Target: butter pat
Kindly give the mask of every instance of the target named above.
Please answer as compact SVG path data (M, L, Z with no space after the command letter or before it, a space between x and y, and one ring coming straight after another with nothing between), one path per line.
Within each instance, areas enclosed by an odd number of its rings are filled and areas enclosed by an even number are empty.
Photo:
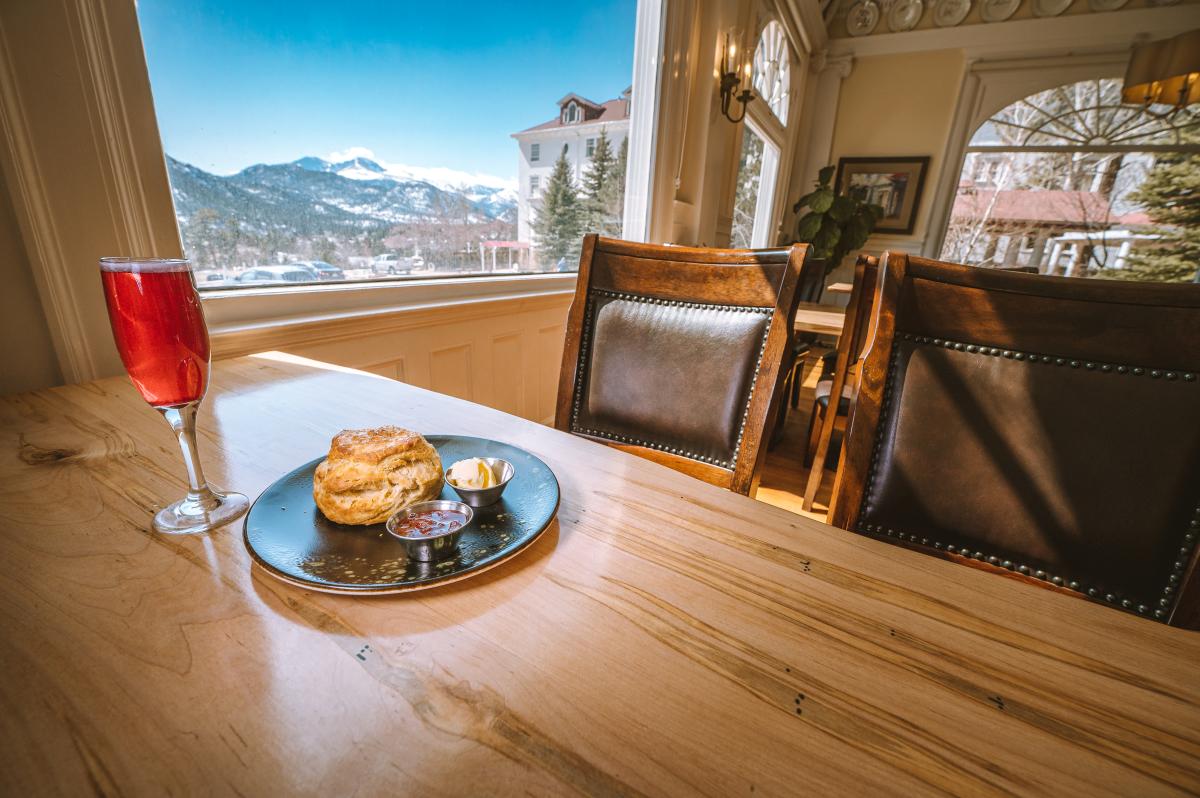
M495 487L498 483L498 479L489 465L482 458L470 458L455 462L446 473L447 480L453 485L457 487L475 490Z

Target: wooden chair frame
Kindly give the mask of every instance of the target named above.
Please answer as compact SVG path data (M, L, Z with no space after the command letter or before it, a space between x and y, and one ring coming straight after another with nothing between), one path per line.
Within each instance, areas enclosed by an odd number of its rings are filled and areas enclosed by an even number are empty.
M825 413L821 416L816 449L813 455L802 501L802 509L810 511L823 478L828 452L837 421L842 392L849 379L850 365L857 360L865 342L867 322L871 317L871 311L878 288L878 260L872 256L858 255L843 333L838 342L829 402ZM819 407L814 400L810 425L815 425Z
M970 329L982 340L1017 351L1030 350L1037 335L1039 308L1035 303L1042 297L1119 305L1128 309L1099 329L1081 314L1077 325L1089 333L1078 345L1119 363L1172 362L1180 351L1193 351L1192 362L1177 364L1200 372L1200 326L1194 323L1200 307L1200 287L1060 278L947 264L900 253L884 252L881 261L878 294L859 377L859 390L849 423L843 461L836 483L829 519L833 525L850 530L858 529L862 499L867 489L876 436L886 398L889 364L897 333L897 317L904 309L902 294L907 280L922 280L935 288L938 283L953 287L980 288L1029 297L1030 305L1023 320L1032 330L1024 329L1019 321L990 314L985 301L950 307L926 298L923 308L936 314L942 328ZM1184 547L1173 584L1177 584L1177 599L1168 610L1153 610L1154 617L1175 625L1200 630L1200 511L1199 507ZM1081 593L968 556L922 545L914 534L910 539L889 540L907 548L1073 595ZM1140 335L1138 319L1150 313L1173 314L1171 323L1179 329L1171 350ZM1187 373L1184 379L1198 379L1195 373ZM1185 345L1188 339L1196 343L1194 349Z
M569 312L556 409L555 427L605 443L722 487L751 496L756 491L766 450L764 437L772 427L782 398L783 382L779 374L792 339L791 321L796 309L801 272L806 266L807 245L761 250L727 250L651 245L604 238L591 234L584 238L575 297ZM713 303L741 307L772 308L771 319L744 418L744 428L732 468L701 461L659 448L589 435L571 428L577 382L582 378L581 345L587 321L590 294L594 290L612 290L668 301ZM781 279L773 286L764 278L762 265L781 271ZM596 255L605 255L604 273L597 278Z

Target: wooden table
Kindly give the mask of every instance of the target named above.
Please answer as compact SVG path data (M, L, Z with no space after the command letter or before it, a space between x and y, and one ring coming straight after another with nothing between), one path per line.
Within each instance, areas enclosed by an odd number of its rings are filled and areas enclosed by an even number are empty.
M323 595L287 586L254 569L236 528L200 537L160 537L147 531L154 508L182 494L181 460L166 426L121 378L0 399L0 731L0 795L156 794L684 795L1041 794L1146 796L1200 791L1200 636L849 534L685 477L655 464L505 414L377 377L260 357L219 362L201 420L201 454L213 482L255 495L282 473L322 452L338 428L396 422L431 432L485 435L518 443L550 463L562 482L562 504L556 525L524 554L478 577L425 593L371 599Z
M802 331L839 336L844 326L846 312L846 308L810 302L799 302L793 326L796 331Z

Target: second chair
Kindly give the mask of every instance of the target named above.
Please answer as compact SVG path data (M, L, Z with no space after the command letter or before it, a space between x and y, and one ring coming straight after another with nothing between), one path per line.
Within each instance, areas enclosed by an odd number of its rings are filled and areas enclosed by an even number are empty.
M801 245L771 250L718 250L639 244L589 235L585 238L575 298L570 311L558 395L555 427L618 447L736 492L753 495L765 449L762 438L777 408L781 384L779 372L792 337L790 328L806 247Z

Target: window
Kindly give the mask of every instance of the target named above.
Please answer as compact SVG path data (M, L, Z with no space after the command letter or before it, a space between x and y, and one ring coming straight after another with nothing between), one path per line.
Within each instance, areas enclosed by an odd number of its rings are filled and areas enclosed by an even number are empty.
M761 32L753 58L752 82L756 92L766 103L751 103L746 110L735 192L730 238L731 246L738 248L759 248L773 244L773 225L776 218L775 200L780 154L784 146L790 85L790 67L788 50L782 26L777 21L770 21Z
M743 133L742 146L739 162L731 234L731 246L735 248L759 248L769 246L769 241L775 178L778 167L778 149L764 139L763 135L747 120Z
M790 61L787 43L782 25L776 21L771 21L764 28L760 36L754 57L753 85L756 92L764 101L781 124L787 125L790 93Z
M590 158L594 155L596 143L596 138L587 138L586 141L586 157Z
M202 290L318 283L316 272L296 264L320 261L331 264L320 283L465 276L509 268L515 272L554 271L563 260L560 241L578 250L584 232L567 196L584 193L578 164L550 203L554 177L529 175L530 163L540 163L546 129L560 126L556 101L533 76L564 70L610 88L609 95L587 100L587 108L624 108L604 120L628 137L628 103L611 103L631 83L636 1L616 0L603 31L588 25L588 14L539 15L534 23L504 8L484 5L467 20L454 8L348 1L323 8L322 14L273 14L263 7L227 0L178 7L167 0L140 0L137 8L181 237ZM529 38L551 43L516 63L498 42ZM428 80L397 84L395 74L424 69L431 60L440 66ZM560 118L583 123L584 102L572 100ZM542 141L521 139L537 127ZM491 107L498 96L505 96L504 109ZM579 258L565 258L572 270Z
M986 267L1033 267L1046 274L1160 281L1184 281L1194 279L1200 259L1200 220L1181 208L1177 195L1200 170L1200 111L1186 109L1170 119L1120 102L1121 80L1099 79L1065 85L1034 94L999 111L978 128L969 143L941 255L945 259Z

